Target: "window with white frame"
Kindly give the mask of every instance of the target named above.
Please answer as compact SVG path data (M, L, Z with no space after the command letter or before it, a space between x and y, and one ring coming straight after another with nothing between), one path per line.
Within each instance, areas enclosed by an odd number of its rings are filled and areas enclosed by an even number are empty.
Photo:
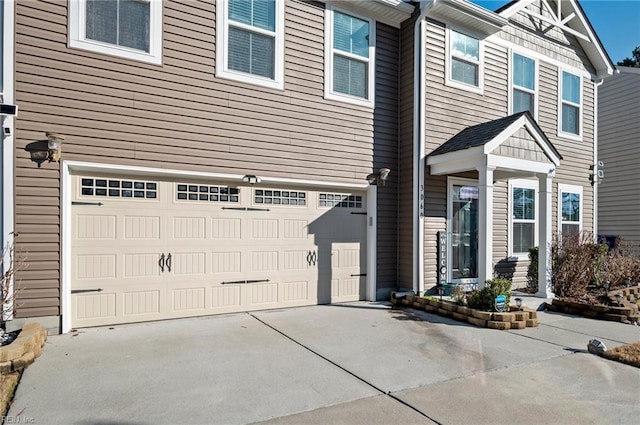
M482 86L482 46L480 40L476 38L460 32L450 29L448 32L448 50L447 73L447 82L465 88L470 88L475 91L481 90Z
M509 182L510 201L510 212L511 222L510 226L511 232L509 240L509 254L523 254L528 253L528 249L537 245L537 182L525 180L513 180Z
M563 70L561 73L561 110L560 129L562 133L578 136L580 135L581 121L581 77Z
M560 233L565 235L580 232L582 229L582 210L583 192L581 186L574 186L559 184L558 189L558 205L559 227Z
M218 0L217 4L217 33L216 76L273 88L284 89L284 0Z
M530 248L538 244L537 220L537 205L538 201L537 182L526 180L510 180L509 184L510 202L509 207L510 217L509 254L523 254L528 253Z
M106 54L157 64L162 64L162 0L74 0L69 2L69 46Z
M344 101L369 106L373 106L374 92L375 21L340 11L328 6L326 10L326 43L325 47L326 57L325 63L327 80L325 84L325 98Z
M512 113L528 111L535 117L536 103L536 61L532 59L513 52L512 63Z

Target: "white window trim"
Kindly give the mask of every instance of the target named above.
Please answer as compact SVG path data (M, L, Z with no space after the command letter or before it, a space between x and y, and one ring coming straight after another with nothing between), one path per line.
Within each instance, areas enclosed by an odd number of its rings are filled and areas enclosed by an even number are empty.
M566 184L558 183L558 190L557 213L558 226L557 229L558 235L562 235L562 226L563 222L562 217L562 193L578 193L580 196L580 205L579 220L578 224L580 233L583 229L583 221L584 203L583 188L582 186L570 185ZM565 223L571 224L575 224L576 222L569 221Z
M534 107L533 116L536 121L538 120L539 100L539 61L535 58L516 50L509 50L509 85L508 98L510 114L513 114L514 101L513 100L513 93L515 89L535 95L534 96ZM534 61L534 90L529 89L524 87L515 85L513 81L514 63L514 55L516 54Z
M150 28L149 53L125 47L88 39L85 37L86 29L86 0L69 0L69 47L82 49L98 53L110 55L149 63L158 65L162 65L163 23L163 9L162 0L149 0L150 4Z
M558 127L557 129L559 138L561 137L578 141L583 141L583 109L584 100L583 87L583 76L563 68L559 68L558 73ZM563 100L562 96L563 90L563 71L579 78L580 102L579 104ZM562 122L563 118L562 113L562 106L564 103L579 108L579 112L578 116L579 122L578 128L579 134L567 133L562 130Z
M508 183L508 233L508 256L527 256L529 252L513 252L513 226L514 222L513 215L513 188L520 188L533 189L535 192L535 197L534 220L518 220L516 221L525 223L530 222L534 223L534 246L538 246L539 196L539 186L538 181L522 179L511 179Z
M476 93L483 94L484 70L484 40L479 36L467 31L463 31L451 26L447 26L445 33L445 74L445 85L466 90ZM452 79L451 75L452 71L451 61L452 57L452 50L450 45L451 41L451 30L473 38L477 39L479 43L479 59L477 63L478 67L478 86L471 85ZM469 62L468 58L459 58L465 61Z
M376 20L360 15L347 10L342 10L327 3L325 11L325 89L324 95L325 99L334 100L372 108L375 106L375 72ZM333 16L334 10L369 22L369 47L368 70L368 98L364 99L336 92L333 89L333 59L334 55L333 46ZM355 55L354 58L363 62L365 58ZM340 55L349 56L349 53L341 52Z
M216 58L215 73L216 77L252 84L274 89L284 90L284 30L285 4L284 0L276 0L276 25L275 32L268 31L239 23L234 23L233 25L241 28L245 28L258 33L263 33L267 35L275 35L274 79L271 79L234 70L230 70L228 66L228 28L229 24L228 13L228 0L218 0L216 3Z

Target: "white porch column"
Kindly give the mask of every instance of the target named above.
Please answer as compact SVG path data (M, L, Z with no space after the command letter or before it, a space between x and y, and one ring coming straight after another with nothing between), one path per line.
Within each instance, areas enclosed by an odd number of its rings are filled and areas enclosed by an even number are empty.
M493 278L493 180L493 173L496 168L487 166L478 169L479 179L478 235L478 251L477 255L478 267L478 287L482 288L486 280Z
M538 174L539 188L539 213L538 244L539 248L538 269L538 291L535 296L545 298L549 298L553 296L552 290L551 273L551 254L552 232L552 180L555 174L555 170L551 170L548 174Z

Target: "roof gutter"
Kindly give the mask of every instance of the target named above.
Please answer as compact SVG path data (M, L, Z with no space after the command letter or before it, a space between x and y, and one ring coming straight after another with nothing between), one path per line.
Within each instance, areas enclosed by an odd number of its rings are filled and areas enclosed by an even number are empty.
M412 277L414 293L420 295L424 293L424 190L425 166L424 156L425 148L425 118L426 100L425 65L423 55L426 43L426 29L424 20L429 10L440 0L431 0L420 3L420 13L414 24L414 91L413 120L414 126L413 143L414 147L413 182L413 269Z

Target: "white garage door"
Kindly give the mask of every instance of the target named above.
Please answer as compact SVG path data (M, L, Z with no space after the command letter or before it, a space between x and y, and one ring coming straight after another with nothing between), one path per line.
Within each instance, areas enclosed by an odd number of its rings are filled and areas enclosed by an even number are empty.
M77 327L124 323L365 299L366 263L366 194L331 190L317 191L301 188L256 187L186 181L98 176L75 176L73 180L74 194L72 205L72 326Z

